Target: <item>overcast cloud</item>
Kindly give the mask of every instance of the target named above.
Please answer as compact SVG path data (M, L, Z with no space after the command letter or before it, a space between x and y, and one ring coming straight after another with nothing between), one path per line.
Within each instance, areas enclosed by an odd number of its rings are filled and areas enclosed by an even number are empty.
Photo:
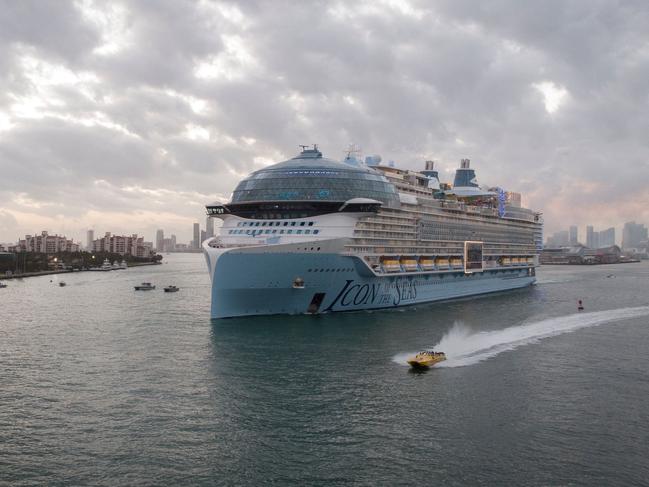
M253 169L294 156L299 144L317 142L328 157L340 158L350 142L407 168L422 168L424 158L437 160L447 181L461 158L470 157L480 182L522 192L525 204L544 213L547 234L573 223L619 227L627 219L649 224L649 5L648 1L578 0L406 1L305 2L114 1L6 0L0 6L0 243L45 229L82 240L87 227L99 232L142 233L150 240L158 227L188 242L194 220L204 225L204 204L228 197L238 180Z

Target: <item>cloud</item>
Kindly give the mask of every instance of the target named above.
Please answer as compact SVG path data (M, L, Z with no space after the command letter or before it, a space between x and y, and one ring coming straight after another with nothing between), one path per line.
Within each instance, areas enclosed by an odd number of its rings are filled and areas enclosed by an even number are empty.
M345 2L220 2L214 1L104 2L81 0L13 2L0 12L0 200L0 241L15 241L23 232L34 233L45 227L81 239L89 226L98 231L144 232L149 240L158 226L189 241L192 221L204 221L203 204L227 197L240 178L261 166L293 156L298 144L318 142L327 155L338 159L350 142L408 168L420 168L424 159L435 158L449 179L460 158L471 157L480 181L523 192L526 204L545 213L546 234L573 223L620 227L625 220L649 221L648 166L649 98L645 84L649 73L649 6L640 0L621 3L579 0L538 2L445 0L432 2L400 0Z

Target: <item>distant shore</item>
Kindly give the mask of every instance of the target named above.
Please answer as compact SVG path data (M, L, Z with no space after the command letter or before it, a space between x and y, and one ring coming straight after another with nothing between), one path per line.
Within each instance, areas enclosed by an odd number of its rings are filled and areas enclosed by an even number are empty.
M47 275L62 274L81 272L110 272L108 271L101 271L99 267L94 268L84 269L79 270L63 269L55 270L39 271L15 274L0 276L0 280L19 279L29 277L34 277ZM122 270L127 270L128 268L141 266L156 265L161 265L161 262L134 262L129 264L127 269L112 269L109 271Z

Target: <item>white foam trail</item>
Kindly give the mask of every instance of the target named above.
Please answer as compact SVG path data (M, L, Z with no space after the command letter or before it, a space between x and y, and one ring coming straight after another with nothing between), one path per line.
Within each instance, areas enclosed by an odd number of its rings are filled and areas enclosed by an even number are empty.
M591 327L636 317L649 316L649 306L625 308L585 313L580 313L547 319L537 322L497 330L474 333L462 323L456 322L452 328L446 333L439 343L432 348L446 353L447 359L435 367L457 367L471 365L495 356L503 352L513 350L519 347L537 342L543 339L575 331L584 328ZM401 364L406 364L406 358L417 352L410 353L400 353L392 357L394 361Z

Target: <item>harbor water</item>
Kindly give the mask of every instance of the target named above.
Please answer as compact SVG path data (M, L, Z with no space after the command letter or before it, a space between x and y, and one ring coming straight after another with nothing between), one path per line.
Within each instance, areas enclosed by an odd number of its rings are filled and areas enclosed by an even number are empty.
M7 281L9 287L0 290L0 485L410 485L417 483L452 485L646 485L649 478L649 263L591 266L546 266L538 269L538 284L526 289L468 299L385 311L306 316L254 317L209 321L210 287L203 257L197 254L166 255L162 265L107 272L83 272ZM426 372L413 373L404 362L409 354L430 346L447 353L448 361ZM146 280L158 286L153 291L135 292L133 287ZM174 283L181 291L165 294L161 288ZM577 312L577 300L582 299L586 310Z

